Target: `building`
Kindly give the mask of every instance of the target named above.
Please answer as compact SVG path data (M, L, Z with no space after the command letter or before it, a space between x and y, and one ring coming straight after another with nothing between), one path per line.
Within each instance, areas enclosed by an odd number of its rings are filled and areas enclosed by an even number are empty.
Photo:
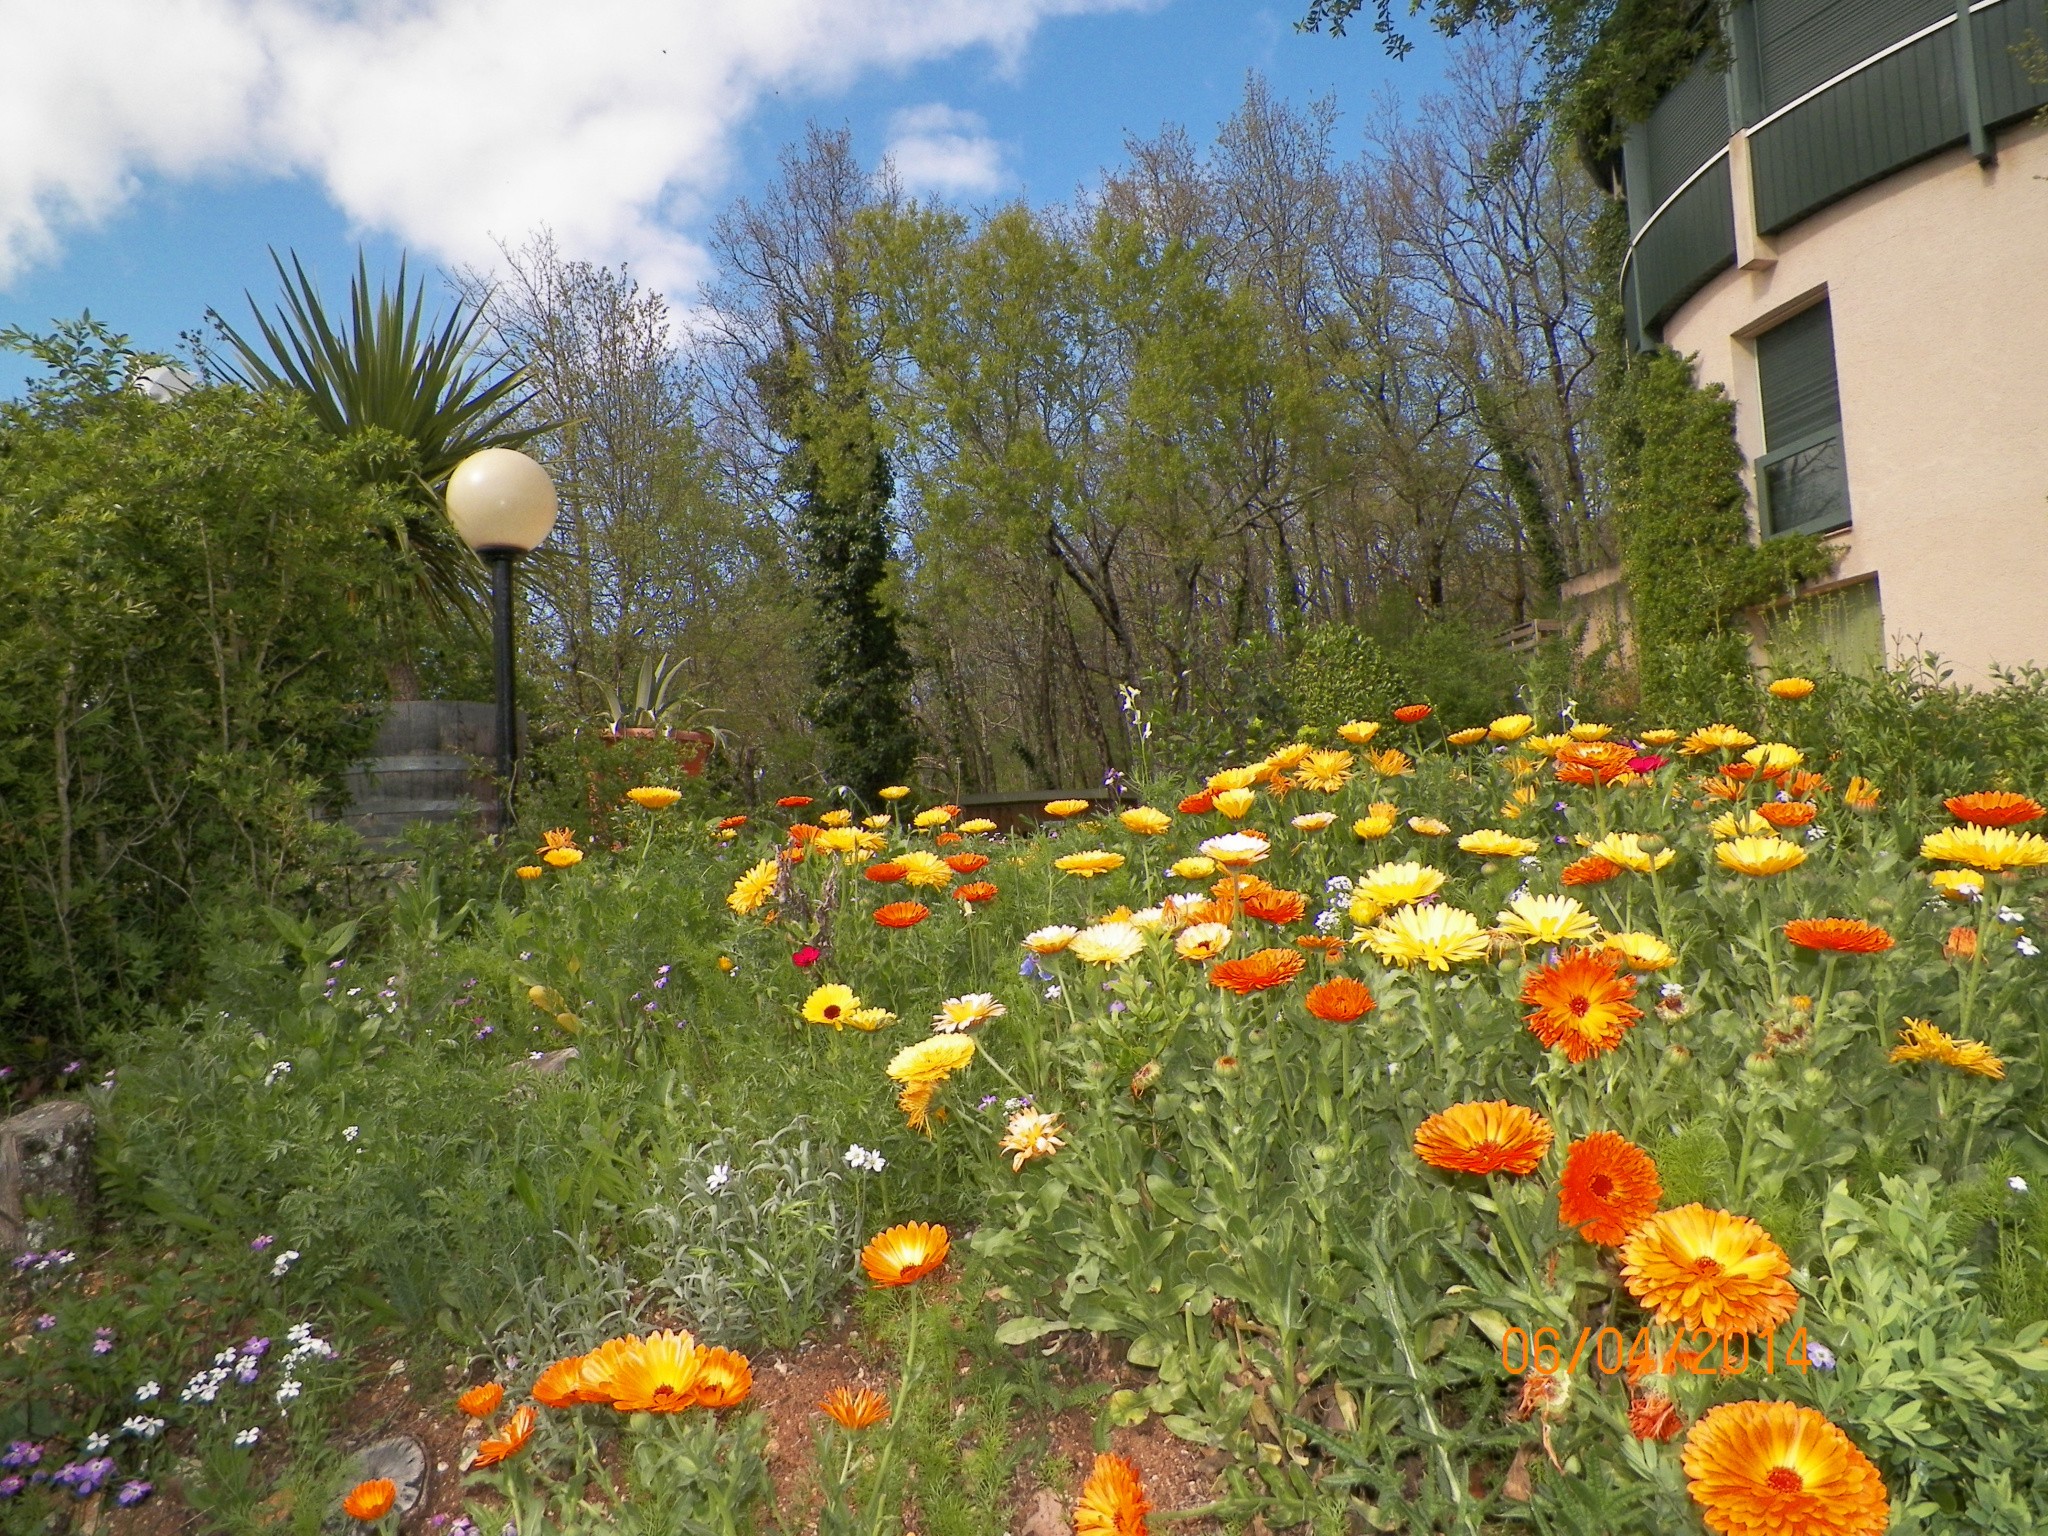
M1994 667L2048 662L2048 117L2048 2L2035 0L1736 0L1728 16L1726 59L1704 58L1628 136L1621 162L1633 236L1623 276L1629 328L1638 347L1660 342L1695 358L1702 381L1720 381L1735 401L1738 439L1749 462L1757 536L1816 532L1840 547L1836 576L1757 622L1763 645L1793 629L1844 663L1938 652L1964 682L1985 682Z

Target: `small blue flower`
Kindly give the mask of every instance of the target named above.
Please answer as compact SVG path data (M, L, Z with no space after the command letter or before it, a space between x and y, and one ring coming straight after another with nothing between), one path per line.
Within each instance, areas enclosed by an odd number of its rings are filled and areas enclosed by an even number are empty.
M1836 1357L1828 1347L1817 1342L1809 1341L1806 1346L1806 1362L1815 1368L1824 1371L1833 1371L1837 1364Z

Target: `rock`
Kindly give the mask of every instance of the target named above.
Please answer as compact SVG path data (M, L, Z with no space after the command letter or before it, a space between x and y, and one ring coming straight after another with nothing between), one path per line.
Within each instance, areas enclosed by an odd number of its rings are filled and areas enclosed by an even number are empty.
M526 1071L541 1075L561 1075L570 1061L580 1059L580 1051L574 1047L568 1047L513 1061L509 1066L512 1071Z
M1026 1511L1019 1536L1072 1536L1073 1528L1069 1521L1061 1498L1050 1488L1039 1488Z
M43 1215L60 1215L59 1207L68 1207L71 1219L82 1225L90 1219L95 1192L92 1152L96 1124L90 1106L80 1100L47 1100L0 1122L0 1257L11 1258L30 1248L30 1225Z
M356 1454L340 1486L343 1491L369 1479L390 1479L396 1486L394 1512L401 1527L426 1504L430 1485L429 1463L426 1450L419 1440L401 1435L375 1442ZM322 1522L323 1531L358 1531L363 1528L340 1512L338 1505Z

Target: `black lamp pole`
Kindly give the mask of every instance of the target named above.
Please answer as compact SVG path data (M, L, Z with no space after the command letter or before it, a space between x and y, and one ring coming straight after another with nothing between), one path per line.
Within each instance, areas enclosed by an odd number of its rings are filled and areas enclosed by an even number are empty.
M491 570L495 680L497 766L500 786L499 828L510 825L512 782L517 753L513 626L513 591L514 563L520 551L507 547L495 547L480 551Z

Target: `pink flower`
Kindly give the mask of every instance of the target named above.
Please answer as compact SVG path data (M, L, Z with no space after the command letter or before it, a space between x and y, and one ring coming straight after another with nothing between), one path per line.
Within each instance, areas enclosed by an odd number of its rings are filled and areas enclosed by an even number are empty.
M1630 759L1626 765L1629 772L1639 774L1649 774L1666 765L1669 759L1660 755L1650 753L1636 756Z
M792 963L800 969L809 968L821 958L821 951L817 946L805 945L793 954Z

